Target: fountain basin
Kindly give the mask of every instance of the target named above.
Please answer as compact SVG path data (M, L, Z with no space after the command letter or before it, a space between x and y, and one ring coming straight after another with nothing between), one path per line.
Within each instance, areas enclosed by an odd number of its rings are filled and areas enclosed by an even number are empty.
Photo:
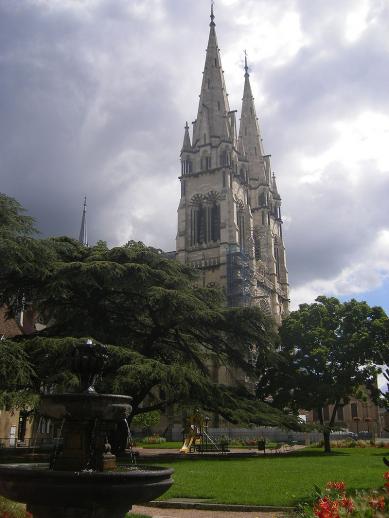
M158 497L169 489L173 482L171 477L173 469L152 466L139 466L103 472L89 471L72 472L68 471L54 471L48 469L48 464L13 464L0 466L0 494L12 500L27 503L27 509L32 513L34 518L123 518L126 512L135 504L145 503Z
M95 392L93 393L76 393L54 394L44 395L41 400L39 410L39 415L60 420L64 419L83 420L86 418L112 421L126 418L130 414L132 397L128 396L112 394L99 394Z

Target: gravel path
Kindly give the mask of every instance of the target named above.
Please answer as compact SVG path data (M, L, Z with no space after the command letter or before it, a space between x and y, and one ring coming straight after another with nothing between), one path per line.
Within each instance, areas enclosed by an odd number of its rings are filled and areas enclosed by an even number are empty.
M161 509L152 507L134 506L132 510L135 513L143 514L151 516L153 518L281 518L286 516L285 513L279 512L234 512L228 511L224 512L220 511L185 510L177 509Z

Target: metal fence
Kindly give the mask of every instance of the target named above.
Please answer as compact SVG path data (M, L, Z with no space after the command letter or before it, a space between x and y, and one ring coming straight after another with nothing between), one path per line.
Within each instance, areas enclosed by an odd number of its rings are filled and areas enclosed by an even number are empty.
M0 437L0 448L16 449L19 448L46 448L48 449L56 447L62 443L62 438L42 437L36 438L28 437L23 440L19 440L15 437L11 437L3 438Z

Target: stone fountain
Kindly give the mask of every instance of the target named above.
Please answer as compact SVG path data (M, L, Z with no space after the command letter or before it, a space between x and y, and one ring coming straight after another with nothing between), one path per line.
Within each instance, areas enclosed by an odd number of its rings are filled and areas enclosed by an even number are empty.
M94 344L90 340L73 348L71 360L71 368L78 376L80 383L80 390L76 393L42 395L39 411L41 416L58 420L62 423L63 448L53 453L50 465L32 464L4 465L0 466L0 494L9 499L27 503L27 508L35 518L123 518L132 505L147 502L156 498L165 492L172 484L172 469L168 469L150 466L145 467L133 465L125 466L117 466L116 457L111 451L109 437L128 416L131 411L131 397L111 394L98 394L94 388L96 380L102 371L108 356L106 348L100 344Z

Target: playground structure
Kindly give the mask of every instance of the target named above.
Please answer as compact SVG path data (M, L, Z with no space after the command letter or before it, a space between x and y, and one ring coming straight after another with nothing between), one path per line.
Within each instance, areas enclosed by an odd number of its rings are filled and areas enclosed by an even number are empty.
M186 420L184 431L184 441L179 453L187 454L193 452L203 453L204 452L216 452L221 453L228 452L228 443L219 441L219 444L208 432L209 417L202 415L198 409L188 418Z

